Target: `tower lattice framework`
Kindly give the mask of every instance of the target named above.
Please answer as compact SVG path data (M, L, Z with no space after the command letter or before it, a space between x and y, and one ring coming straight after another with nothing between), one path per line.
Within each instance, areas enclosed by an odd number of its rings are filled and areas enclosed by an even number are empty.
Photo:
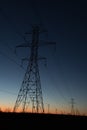
M26 72L24 76L24 79L23 79L21 87L18 94L17 99L15 103L14 110L12 111L16 112L19 107L21 106L20 110L23 112L26 112L27 108L28 109L30 101L32 104L32 112L36 112L37 113L41 112L42 113L44 112L44 108L43 99L41 85L39 70L38 61L40 59L38 55L39 40L39 36L40 30L39 26L33 26L32 29L32 41L31 45L20 45L17 47L30 47L31 52L30 55L29 61Z

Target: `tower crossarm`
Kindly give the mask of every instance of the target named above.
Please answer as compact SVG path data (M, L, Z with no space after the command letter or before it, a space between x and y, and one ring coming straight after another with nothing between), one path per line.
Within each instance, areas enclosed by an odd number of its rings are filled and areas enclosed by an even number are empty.
M30 46L29 43L25 43L27 44L24 43L20 45L17 45L15 48L15 54L18 47L19 48L23 47L24 49L24 47L27 48L25 47L31 48L31 44Z
M41 40L40 42L40 46L52 45L56 45L56 42L45 41Z

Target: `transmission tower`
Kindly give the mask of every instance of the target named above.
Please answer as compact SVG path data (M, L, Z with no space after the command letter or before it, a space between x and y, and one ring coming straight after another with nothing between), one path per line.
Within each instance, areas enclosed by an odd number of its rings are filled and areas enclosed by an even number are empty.
M73 98L71 98L71 103L70 101L71 105L71 115L75 115L74 105L75 103Z
M42 94L41 84L39 71L38 60L43 60L41 59L45 60L45 58L44 57L40 57L38 56L39 40L39 34L43 32L45 32L40 30L40 26L34 25L32 28L32 41L31 45L27 44L28 45L23 44L15 47L29 47L31 51L29 61L26 72L24 76L24 79L23 79L21 87L19 91L17 99L15 103L15 105L13 110L15 113L20 106L22 107L20 108L22 112L26 112L26 110L29 106L29 103L32 102L32 112L39 113L43 113L44 111L43 95ZM55 43L49 42L45 42L44 45L47 44L53 44Z

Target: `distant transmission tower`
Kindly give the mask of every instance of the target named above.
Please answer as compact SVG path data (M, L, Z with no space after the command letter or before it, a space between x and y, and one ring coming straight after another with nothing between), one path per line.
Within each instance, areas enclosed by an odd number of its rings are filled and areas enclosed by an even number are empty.
M26 111L29 106L30 100L32 103L32 112L39 113L43 113L44 111L44 106L42 93L41 84L39 71L38 60L45 60L45 58L43 57L39 57L38 54L38 49L40 45L39 44L39 33L45 32L40 30L40 26L34 25L32 28L32 41L31 45L27 44L28 45L23 44L15 47L29 47L31 50L31 52L29 60L29 64L28 64L26 72L20 89L18 95L13 111L16 112L20 106L21 106L20 110L23 112L27 112ZM56 44L53 42L45 42L44 45L47 44Z
M73 98L71 98L71 103L70 101L71 105L71 115L75 115L74 105L75 103Z

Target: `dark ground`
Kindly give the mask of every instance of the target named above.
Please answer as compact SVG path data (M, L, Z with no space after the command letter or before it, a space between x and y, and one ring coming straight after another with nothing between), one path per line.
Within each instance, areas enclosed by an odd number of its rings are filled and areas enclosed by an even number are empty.
M65 115L61 115L45 114L40 114L18 113L5 113L1 112L0 115L0 130L9 130L22 129L26 130L31 129L29 130L36 129L36 130L39 129L41 130L44 129L42 130L49 129L47 130L51 129L53 130L54 129L58 130L60 128L65 128L63 129L69 128L70 130L74 128L74 129L78 129L77 130L81 128L82 129L87 129L87 116L75 116Z

